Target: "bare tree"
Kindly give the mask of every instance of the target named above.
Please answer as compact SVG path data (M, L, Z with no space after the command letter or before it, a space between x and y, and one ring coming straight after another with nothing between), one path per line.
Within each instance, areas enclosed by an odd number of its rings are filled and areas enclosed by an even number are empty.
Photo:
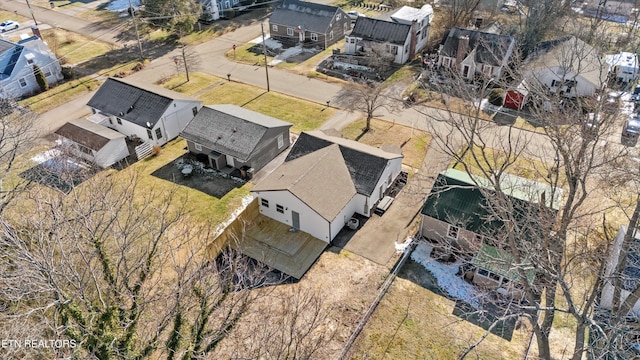
M366 81L362 83L356 82L350 82L342 88L337 96L333 100L337 105L353 110L361 111L365 113L366 117L365 127L362 132L370 131L371 126L371 120L376 116L378 111L382 109L391 109L394 105L395 100L388 97L386 91L389 87L384 83L378 83L371 81Z
M480 0L449 0L445 8L445 15L443 24L445 29L449 29L453 27L460 26L464 27L468 26L480 4Z
M203 250L211 239L209 227L202 228L191 223L183 202L176 200L175 191L161 193L152 189L141 189L136 175L131 171L131 177L97 175L76 188L67 195L45 189L33 190L22 204L20 217L11 212L1 219L0 247L3 254L0 261L2 291L0 297L5 308L1 315L3 324L16 323L38 323L27 338L56 338L74 341L75 348L60 349L67 357L71 353L92 358L145 358L162 354L169 357L198 358L214 350L236 325L251 302L269 292L255 288L265 285L269 269L262 265L252 263L235 251L225 249L217 259L207 259ZM16 327L8 327L7 331L16 332ZM25 357L37 355L29 352Z
M573 359L580 359L585 351L585 330L593 320L593 309L602 284L600 276L604 270L602 247L593 246L606 240L592 236L606 205L599 207L586 203L595 189L601 185L600 179L608 176L612 168L628 151L620 146L602 146L600 139L607 139L619 113L606 111L603 96L599 101L576 98L575 102L564 96L568 91L562 87L567 81L576 80L579 75L602 69L603 64L590 61L594 57L576 42L565 53L565 63L557 66L569 71L559 75L562 90L550 91L544 81L535 78L535 72L510 70L509 79L527 79L530 98L543 100L530 104L530 119L542 128L544 133L525 132L511 126L499 127L488 121L481 100L486 93L483 83L469 86L454 74L449 82L451 92L465 99L477 99L466 107L450 108L446 111L422 110L432 128L433 142L443 153L448 155L468 174L486 179L491 190L483 192L488 201L483 206L488 213L485 221L502 223L495 232L487 235L494 245L508 252L513 260L513 269L519 276L526 305L520 306L522 315L530 318L537 343L539 356L544 359L551 359L550 335L555 315L558 311L570 314L577 320ZM532 164L526 174L548 185L552 191L537 201L541 206L532 208L531 212L523 212L504 184L507 175L522 173L523 162ZM562 199L556 215L547 208L560 194L562 188ZM535 281L530 284L527 280L527 270L531 265L535 271ZM505 88L514 86L495 78L490 85ZM588 280L578 284L575 280L576 274L589 274ZM461 256L469 256L475 249L461 250ZM561 296L567 306L561 306L555 301ZM540 314L540 320L528 313L532 310ZM523 65L516 65L512 69L519 69Z
M29 111L24 110L18 107L14 100L8 99L0 99L0 166L2 170L2 175L0 175L0 213L4 210L6 206L20 194L29 182L15 176L8 176L14 167L17 155L30 147L38 136L37 132L34 125L37 115Z
M190 78L189 74L199 69L201 64L200 59L196 51L192 47L183 45L179 48L181 53L173 58L178 74L185 73L186 77L186 81L189 82Z

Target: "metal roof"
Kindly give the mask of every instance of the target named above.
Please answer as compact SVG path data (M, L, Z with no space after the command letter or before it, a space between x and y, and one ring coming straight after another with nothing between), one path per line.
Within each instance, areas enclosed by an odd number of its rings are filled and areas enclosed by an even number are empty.
M517 264L512 254L508 252L489 245L484 244L472 260L473 264L479 267L509 279L510 280L520 282L520 276L519 269L525 270L525 275L528 283L532 285L535 275L535 270L531 263L527 262L522 264Z
M382 20L365 17L358 17L354 27L349 37L354 37L361 38L366 41L385 42L400 45L404 45L407 39L411 29L410 25L398 23Z

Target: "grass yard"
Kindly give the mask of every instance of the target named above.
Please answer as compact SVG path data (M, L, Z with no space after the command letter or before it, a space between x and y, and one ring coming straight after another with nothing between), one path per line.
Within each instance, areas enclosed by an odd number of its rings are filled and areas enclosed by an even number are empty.
M201 74L191 74L191 81L187 83L183 75L171 78L161 86L198 98L206 104L234 104L270 116L289 122L293 124L291 131L297 133L318 128L336 113L335 109L299 99L273 92L267 92L262 89L209 75Z
M248 50L257 44L252 43L248 43L243 45L237 46L235 50L230 47L228 51L224 54L228 59L232 61L254 65L259 65L264 66L264 54L256 54ZM274 59L272 57L267 55L267 63Z
M436 359L440 360L457 359L466 348L481 338L486 333L483 329L452 314L455 302L438 295L406 279L397 278L379 305L356 342L350 359ZM467 358L488 360L499 359L522 359L529 340L528 331L515 330L511 342L491 334Z
M379 147L387 142L401 147L404 155L403 164L416 169L420 168L426 154L431 138L426 132L418 130L413 130L409 127L377 119L373 119L371 125L371 130L362 136L358 141L372 146ZM360 136L365 124L365 120L361 119L352 123L343 129L342 133L343 137L350 139L355 139Z
M17 21L18 23L22 23L26 21L31 20L30 19L9 11L0 10L0 21L11 20ZM23 27L22 24L21 27Z
M479 148L474 148L479 164L474 160L473 150L463 149L462 162L466 163L473 175L483 176L482 169L489 169L489 166L496 168L507 160L505 153L495 149L485 149L483 157ZM508 173L528 179L545 183L550 166L538 160L527 158L523 156L519 156L516 160L511 159L512 163L507 171ZM451 167L462 171L466 171L463 165L453 160ZM560 179L559 184L565 184L564 180Z
M108 43L92 40L84 36L64 30L59 28L42 30L42 34L44 39L52 50L60 60L61 64L74 64L86 61L103 55L113 49Z
M40 114L66 103L73 99L96 89L101 83L90 75L76 80L72 80L57 86L51 88L47 91L20 101L18 102L23 106L27 106L33 111Z

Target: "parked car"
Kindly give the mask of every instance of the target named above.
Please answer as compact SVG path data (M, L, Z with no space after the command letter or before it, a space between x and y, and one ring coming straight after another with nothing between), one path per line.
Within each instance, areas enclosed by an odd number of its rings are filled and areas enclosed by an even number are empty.
M0 31L3 32L4 32L16 29L19 27L19 23L15 21L9 20L0 23Z
M353 21L357 20L358 17L366 17L366 15L354 10L347 12L347 16Z
M638 137L640 134L640 115L636 114L634 114L626 120L625 125L624 124L622 135L625 137Z

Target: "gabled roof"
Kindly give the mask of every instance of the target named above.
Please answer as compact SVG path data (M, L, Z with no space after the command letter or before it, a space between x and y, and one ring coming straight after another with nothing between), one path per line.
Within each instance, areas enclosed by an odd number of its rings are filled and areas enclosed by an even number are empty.
M450 29L447 36L445 37L443 45L440 51L441 55L453 58L457 57L458 48L460 37L468 36L469 42L466 52L463 56L464 59L473 51L475 50L474 62L496 66L500 66L508 55L508 50L515 42L514 38L510 36L454 27Z
M153 127L174 100L183 100L200 102L196 99L155 85L136 83L123 79L109 78L102 85L90 100L87 105L100 111L106 114L113 115L146 128L148 123Z
M408 6L403 6L393 12L389 17L392 21L400 23L409 24L414 20L418 20L419 21L426 17L430 17L429 22L433 19L433 9L431 5L427 4L420 8L416 8Z
M291 161L329 146L333 144L337 144L342 155L340 161L345 164L351 176L352 181L358 193L368 196L372 194L389 160L393 159L402 158L401 154L390 153L377 148L354 141L337 137L328 136L319 131L302 132L284 162Z
M495 191L489 186L488 180L478 177L471 178L467 173L453 169L449 169L438 175L431 192L427 198L421 212L422 214L466 229L473 232L490 236L503 226L503 222L493 217L492 204L486 195L491 194ZM542 206L538 205L543 198L547 204L552 198L553 190L550 186L508 174L503 180L501 187L513 205L516 212L513 217L524 221L520 226L535 231L528 222L535 218L537 214L541 215ZM556 189L556 196L550 207L546 205L554 216L560 204L561 191Z
M349 37L354 37L361 38L366 41L372 41L385 43L386 42L399 45L403 45L406 41L411 29L410 25L387 21L365 17L358 17L354 27Z
M113 130L85 119L79 119L68 122L58 129L55 133L74 142L96 151L100 150L111 140L125 137L126 136Z
M534 71L542 69L548 69L563 68L575 72L593 84L598 86L606 80L607 68L604 61L595 49L588 44L574 36L568 36L557 39L543 42L539 44L535 48L524 61L524 66L527 70Z
M512 254L508 252L489 245L484 244L472 260L473 264L481 268L485 269L514 281L519 281L520 279L519 269L524 269L528 283L532 284L535 277L535 270L531 263L520 264L516 264L515 260Z
M298 26L307 31L324 34L329 32L330 25L336 13L340 10L338 7L296 0L284 0L281 4L276 7L269 20L270 24L275 24L297 28Z
M180 135L184 138L193 141L222 154L230 155L243 161L247 161L261 143L269 128L290 128L292 124L234 105L214 105L202 107L198 113L187 125Z
M618 66L633 69L638 69L639 63L637 54L633 53L625 52L621 52L617 54L607 55L605 57L605 61L611 66Z
M24 46L4 40L0 40L0 81L10 77L24 50Z
M335 218L356 194L356 190L352 181L350 173L343 160L339 145L333 144L289 161L286 161L254 187L252 191L256 192L265 191L276 191L287 190L307 205L325 219L332 222Z

